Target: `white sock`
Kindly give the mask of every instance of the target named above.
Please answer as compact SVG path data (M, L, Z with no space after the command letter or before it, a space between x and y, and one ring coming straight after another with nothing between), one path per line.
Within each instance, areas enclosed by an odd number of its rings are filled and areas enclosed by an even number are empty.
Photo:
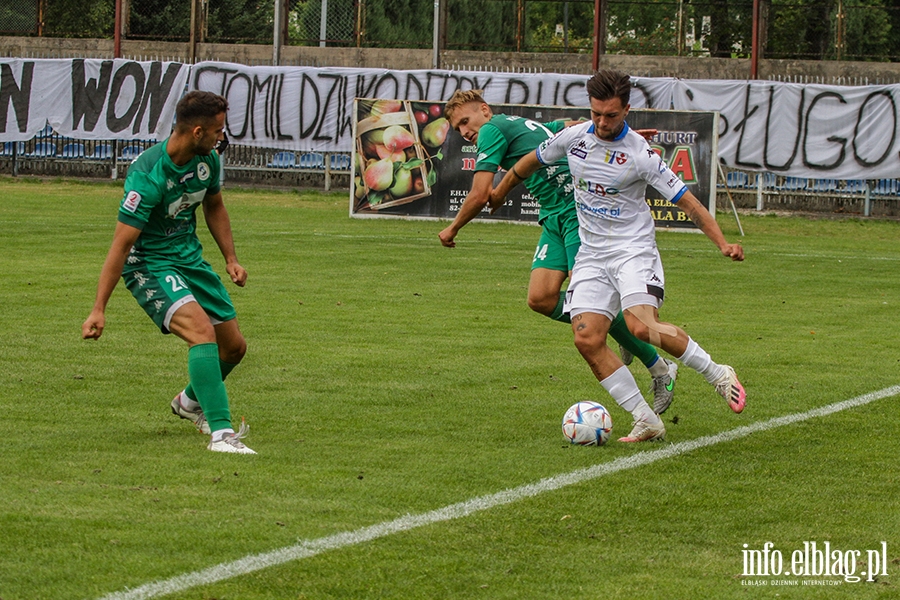
M659 417L652 410L644 399L631 373L626 366L622 366L611 375L600 382L613 398L622 408L631 413L636 421L643 421L654 424L660 422Z
M179 393L179 402L183 408L189 411L195 411L200 408L200 404L194 400L189 397L184 391Z
M677 359L684 364L700 373L709 383L713 383L724 376L725 371L722 366L712 361L708 353L704 350L690 338L685 353Z
M668 364L662 357L658 357L654 364L647 368L652 377L659 377L668 374Z
M230 428L223 429L212 432L211 439L212 437L212 442L216 442L221 441L225 434L233 434L234 430Z

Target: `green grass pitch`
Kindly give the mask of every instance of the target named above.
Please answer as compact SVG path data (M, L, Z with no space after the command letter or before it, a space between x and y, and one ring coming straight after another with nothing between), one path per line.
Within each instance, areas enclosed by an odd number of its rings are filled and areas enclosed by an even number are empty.
M101 341L81 341L79 328L91 309L99 270L111 238L122 185L0 179L0 499L0 600L99 598L272 551L436 510L550 478L900 385L900 223L894 221L826 220L744 215L746 262L730 263L701 235L662 232L657 236L668 278L663 318L684 327L718 361L734 365L748 392L747 410L735 416L698 374L681 368L664 444L570 447L561 435L560 418L570 403L587 398L605 403L614 420L613 440L630 429L630 417L609 399L575 350L569 328L528 311L525 300L530 261L539 231L531 226L475 223L464 229L452 251L439 245L440 222L349 219L346 195L225 189L240 259L250 274L246 289L230 288L250 352L227 381L234 416L244 415L252 428L247 443L259 456L220 455L205 451L206 439L169 412L169 401L186 381L186 346L172 336L161 336L121 284L113 295ZM858 407L765 430L487 509L168 593L176 599L641 598L694 599L828 598L885 599L900 597L900 418L895 394ZM853 569L866 570L866 550L886 549L882 575L855 583L839 577L745 575L745 550L762 550L767 541L783 555L785 570L807 541L861 554ZM202 224L208 260L223 274L222 260ZM718 220L731 240L739 238L730 213ZM649 388L645 369L632 365L639 386Z

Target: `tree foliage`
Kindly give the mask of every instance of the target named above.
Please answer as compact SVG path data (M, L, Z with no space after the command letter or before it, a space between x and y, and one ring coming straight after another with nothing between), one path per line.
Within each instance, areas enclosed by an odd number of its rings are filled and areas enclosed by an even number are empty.
M69 37L102 38L110 37L114 34L115 6L114 0L46 0L44 4L43 20L45 25L43 33L48 36Z
M207 29L206 39L211 42L232 43L272 43L274 32L274 19L273 2L269 0L217 0L208 2Z
M900 60L900 0L761 0L766 27L763 37L762 57L766 58L866 60ZM686 40L692 42L687 54L720 57L750 56L752 40L752 0L609 0L607 53L673 55L678 47L679 10ZM592 52L595 0L442 0L447 13L446 48L463 50ZM435 0L327 0L326 45L332 46L432 48ZM43 7L44 36L110 38L113 34L116 0L21 0L0 5L0 33L35 33L39 2ZM206 40L213 42L270 44L273 37L273 0L207 0ZM191 8L190 0L129 0L126 21L126 37L182 41L190 38ZM322 0L285 0L289 7L289 44L319 45Z

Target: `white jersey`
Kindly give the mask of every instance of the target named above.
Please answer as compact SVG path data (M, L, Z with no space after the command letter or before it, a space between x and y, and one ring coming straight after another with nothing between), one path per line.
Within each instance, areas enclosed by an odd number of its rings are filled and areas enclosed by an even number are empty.
M602 254L632 246L655 247L655 225L645 198L646 187L649 182L665 199L675 202L688 190L682 181L649 146L648 142L625 123L622 131L614 141L601 140L594 132L594 123L586 122L565 129L541 144L537 150L537 158L544 164L550 164L566 156L575 185L575 197L583 252Z

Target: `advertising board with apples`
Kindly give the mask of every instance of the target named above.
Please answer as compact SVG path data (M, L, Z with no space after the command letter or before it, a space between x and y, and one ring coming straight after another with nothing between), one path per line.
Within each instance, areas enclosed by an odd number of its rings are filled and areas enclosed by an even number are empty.
M454 218L471 187L478 149L451 130L443 114L444 102L432 102L384 99L356 99L355 106L353 163L354 175L351 185L350 214L354 217L389 216L393 217ZM715 204L716 112L639 110L635 109L629 112L628 123L634 129L655 129L659 132L650 142L651 147L682 179L693 193L713 211ZM589 111L585 108L492 104L494 114L518 115L540 122L588 119ZM539 204L521 184L511 192L506 203L492 215L486 210L478 217L482 219L538 222ZM658 228L697 229L685 213L648 187L647 202ZM501 170L495 178L495 184L505 174Z

